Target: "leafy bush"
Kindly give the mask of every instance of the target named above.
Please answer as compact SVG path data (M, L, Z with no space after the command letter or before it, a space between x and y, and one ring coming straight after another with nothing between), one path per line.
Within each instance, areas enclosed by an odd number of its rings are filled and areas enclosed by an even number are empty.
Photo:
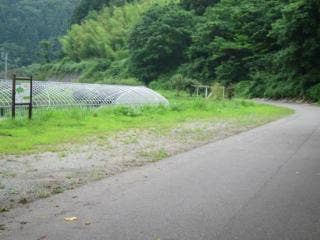
M285 81L279 81L275 82L271 82L266 85L266 88L264 93L264 97L277 99L286 98L296 98L300 96L301 96L302 93L301 92L303 88L301 85L301 84L293 82Z
M163 81L159 80L161 79L156 79L158 80L152 81L149 85L149 87L154 90L168 90L173 89L172 82L168 81L169 80Z
M186 77L181 74L175 74L170 80L174 89L176 90L178 95L181 91L185 91L191 95L194 91L195 89L195 85L199 85L199 82L196 80L189 78Z
M308 90L307 93L308 98L312 100L313 101L320 102L320 83L319 83L315 85Z
M252 95L250 95L250 91L252 86L252 82L250 81L242 81L238 83L235 86L235 96L237 97L244 98L248 98Z
M156 80L152 81L149 85L149 87L155 90L170 90L174 89L171 79L176 73L176 70L172 70L174 71L169 71L165 73L160 75Z
M217 100L223 100L225 96L224 97L225 91L225 90L224 86L223 86L217 82L215 82L212 87L212 94L211 98Z

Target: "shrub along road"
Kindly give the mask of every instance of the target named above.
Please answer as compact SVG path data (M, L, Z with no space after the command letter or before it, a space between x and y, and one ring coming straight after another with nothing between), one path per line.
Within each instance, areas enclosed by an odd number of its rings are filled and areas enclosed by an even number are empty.
M28 208L18 208L2 215L0 221L6 229L0 233L1 239L173 239L298 239L320 239L320 193L319 189L320 175L320 108L308 105L283 104L296 110L295 115L196 149L153 164L112 177L50 198L31 203Z

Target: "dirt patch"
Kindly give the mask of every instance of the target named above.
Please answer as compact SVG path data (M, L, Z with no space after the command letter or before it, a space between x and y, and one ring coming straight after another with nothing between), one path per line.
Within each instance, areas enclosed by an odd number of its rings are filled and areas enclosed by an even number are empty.
M160 131L155 128L151 128L147 130L131 130L127 132L123 132L110 136L104 136L88 138L86 144L71 144L63 145L60 151L20 156L6 155L0 156L0 212L6 211L20 204L25 204L39 198L46 198L50 196L79 186L91 181L96 181L115 174L156 161L216 140L221 139L234 134L248 129L250 126L240 127L236 122L202 121L181 124L173 129Z

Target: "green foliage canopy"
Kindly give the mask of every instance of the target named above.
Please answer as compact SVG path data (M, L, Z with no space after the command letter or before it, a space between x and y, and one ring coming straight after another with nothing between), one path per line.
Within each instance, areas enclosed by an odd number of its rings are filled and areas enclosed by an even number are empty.
M129 41L129 47L131 55L131 72L145 83L148 84L153 80L161 73L168 71L177 67L186 59L184 53L191 42L191 35L193 23L193 18L191 14L175 5L163 6L155 6L145 13L140 22L136 25L131 34Z
M154 0L145 0L138 3L130 3L116 7L106 7L98 14L93 15L88 19L87 19L81 24L74 24L71 28L67 35L64 36L60 41L62 45L62 49L64 56L74 61L78 62L85 59L92 58L104 58L112 61L115 60L120 60L128 57L128 41L131 29L140 19L142 14L148 10L151 6L157 2L159 4L166 4L165 0L158 1Z
M108 6L121 6L128 2L132 2L132 0L81 0L80 4L79 4L75 10L71 19L71 21L74 25L74 23L79 24L93 11L99 11L105 7Z
M208 8L203 17L196 27L197 31L193 36L193 43L189 50L189 63L184 67L186 75L192 76L205 82L216 80L226 85L247 80L251 81L250 90L252 96L261 96L281 98L286 97L303 97L307 89L319 82L320 68L319 53L320 12L319 1L313 0L293 0L288 3L279 0L265 1L252 0L248 1L223 0L212 7Z
M152 84L159 86L172 86L170 79L173 75L180 76L176 82L180 87L181 79L194 79L207 85L217 82L226 86L237 85L235 89L244 96L271 97L275 98L294 97L307 97L311 99L318 99L320 76L320 2L316 0L271 0L267 1L255 0L160 0L142 0L133 2L100 0L90 1L83 0L82 4L89 4L84 15L90 15L78 24L73 25L67 35L61 39L64 58L63 62L75 62L81 65L82 61L97 62L102 75L109 76L116 76L136 77L146 85L155 80L168 82L170 84ZM46 49L44 44L42 57L46 60ZM94 73L98 68L92 68L89 72Z
M206 8L215 4L219 2L221 0L181 0L181 4L185 9L189 10L193 10L198 14L202 14L205 12Z

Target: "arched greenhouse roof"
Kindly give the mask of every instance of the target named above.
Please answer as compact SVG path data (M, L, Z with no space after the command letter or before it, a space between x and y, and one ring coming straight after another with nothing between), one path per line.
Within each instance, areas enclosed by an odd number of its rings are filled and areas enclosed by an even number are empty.
M33 81L33 103L34 107L74 106L94 106L123 104L128 105L155 104L168 104L168 101L163 96L148 88L141 86L131 86L113 85L95 84L73 83L44 81ZM0 107L11 107L12 89L12 80L0 80Z

